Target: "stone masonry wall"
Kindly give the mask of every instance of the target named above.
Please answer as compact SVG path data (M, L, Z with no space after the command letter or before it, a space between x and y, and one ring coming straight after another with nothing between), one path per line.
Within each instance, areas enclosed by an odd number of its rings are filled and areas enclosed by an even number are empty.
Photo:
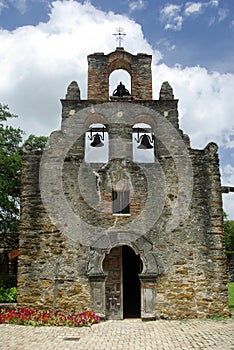
M164 270L163 274L158 277L155 287L156 295L156 313L158 317L167 318L192 317L203 317L215 314L227 314L227 294L225 270L225 257L223 247L222 211L221 191L217 151L217 147L210 143L205 150L188 150L193 164L194 183L192 200L185 218L175 230L166 233L165 227L172 214L178 193L178 184L177 171L173 158L162 148L155 152L166 179L166 201L162 212L154 226L143 236L153 244L153 250ZM51 222L42 205L39 188L39 165L41 154L35 150L24 155L22 179L22 202L18 290L18 302L23 305L29 305L50 308L52 304L55 268L56 262L60 261L60 278L69 278L75 280L59 282L57 303L58 307L75 308L79 310L93 307L89 279L86 273L89 258L90 248L66 238ZM110 229L114 226L117 233L126 230L126 225L142 212L147 196L147 180L138 165L130 161L114 160L107 164L85 164L81 161L84 156L84 137L80 139L69 151L65 160L63 170L63 188L68 202L74 213L80 216L94 228L90 234L95 234L95 226L97 231ZM111 208L111 193L115 175L118 179L124 171L131 175L131 217L112 217ZM109 202L109 210L104 213L92 208L92 204L95 200L95 192L84 186L82 193L77 181L79 171L84 179L92 178L96 184L97 170L99 174L99 189L101 196L97 196L101 206L103 198ZM157 180L158 173L158 163L145 165ZM151 199L151 205L157 207L160 193L163 189L159 185L156 197ZM175 102L174 109L168 108L172 121L176 120L177 110ZM160 111L165 108L163 100ZM79 124L84 124L85 120L79 120ZM74 119L78 128L78 120ZM157 101L154 106L160 105Z
M157 279L156 295L156 307L158 317L166 318L203 317L209 317L215 314L228 315L227 298L227 290L225 268L226 263L225 258L223 240L223 231L221 227L222 215L221 210L218 214L217 208L221 209L221 196L219 179L217 176L218 165L216 153L211 156L209 148L202 151L191 150L190 153L193 163L194 179L194 187L192 201L190 208L185 219L176 230L165 236L162 225L158 224L161 228L156 241L153 236L149 237L154 241L156 253L165 268L165 274L161 276ZM213 210L216 211L216 220L218 221L215 232L210 231L214 217L210 217ZM213 201L211 187L215 187L218 194L216 203ZM170 173L167 182L173 183L173 173ZM214 166L210 162L216 163L216 172L214 172ZM166 215L162 216L162 221L166 221ZM169 169L172 169L171 164Z
M85 272L87 256L87 249L63 236L58 229L51 222L42 204L39 187L39 169L41 157L41 152L31 150L31 152L24 154L23 163L21 197L21 217L19 267L18 272L18 283L17 302L22 306L27 306L51 309L53 303L54 283L56 263L60 262L60 268L58 277L62 279L72 279L75 281L59 281L57 301L57 307L66 309L73 308L79 311L91 308L90 291L89 282Z

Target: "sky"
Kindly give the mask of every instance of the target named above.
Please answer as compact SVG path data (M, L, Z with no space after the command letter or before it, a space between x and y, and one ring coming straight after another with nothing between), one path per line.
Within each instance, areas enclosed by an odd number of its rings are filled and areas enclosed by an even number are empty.
M80 86L82 99L87 99L87 55L97 52L111 53L118 45L114 35L116 28L123 28L126 35L122 44L125 50L134 54L141 52L152 54L153 92L154 99L158 99L160 88L164 81L168 81L173 89L175 97L179 99L179 109L180 127L190 136L192 148L203 149L210 141L218 143L223 186L234 186L234 0L179 1L175 0L121 0L117 1L103 0L77 1L73 0L59 1L41 0L0 0L0 103L8 105L11 112L18 115L13 124L22 128L26 134L48 135L54 130L60 128L61 118L61 108L60 99L65 97L67 86L75 79ZM228 214L230 219L234 219L234 193L223 195L224 209Z

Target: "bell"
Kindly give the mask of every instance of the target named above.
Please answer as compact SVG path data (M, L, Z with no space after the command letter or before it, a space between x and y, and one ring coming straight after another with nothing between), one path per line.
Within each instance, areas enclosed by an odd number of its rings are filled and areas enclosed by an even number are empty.
M93 147L103 147L104 145L105 144L101 141L101 137L97 132L94 136L94 140L92 141L90 145Z
M141 149L152 149L153 147L154 146L150 143L150 139L149 135L144 134L144 135L141 136L141 140L140 145L136 148Z

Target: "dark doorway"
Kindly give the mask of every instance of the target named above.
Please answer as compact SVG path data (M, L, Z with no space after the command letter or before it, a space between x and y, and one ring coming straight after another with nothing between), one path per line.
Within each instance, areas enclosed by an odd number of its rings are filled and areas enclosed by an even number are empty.
M123 285L123 318L141 318L141 298L139 274L141 273L142 269L142 262L139 255L136 255L133 249L128 246L122 246L122 253Z
M106 315L107 319L139 318L141 317L141 296L139 275L142 270L142 262L139 255L136 255L133 249L126 245L124 246L118 246L111 249L110 253L106 255L103 264L103 269L107 275L106 284Z

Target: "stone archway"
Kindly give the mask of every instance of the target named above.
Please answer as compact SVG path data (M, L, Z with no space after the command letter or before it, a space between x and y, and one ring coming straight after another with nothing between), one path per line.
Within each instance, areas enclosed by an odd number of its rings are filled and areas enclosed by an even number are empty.
M143 237L139 238L133 242L128 240L118 239L122 235L116 235L116 241L111 243L113 244L105 248L98 248L95 244L95 248L91 249L90 254L90 258L87 267L87 274L89 277L91 286L93 302L93 310L101 316L101 317L106 318L106 286L107 274L103 269L103 262L107 254L109 254L112 248L126 245L132 248L135 253L139 256L143 264L143 268L141 273L139 276L140 280L141 306L141 319L152 319L156 318L156 280L159 275L163 274L164 270L163 266L159 262L152 250L153 246L148 240Z
M88 99L90 100L109 101L109 76L114 70L123 69L129 73L131 77L131 85L132 89L131 94L133 100L152 100L152 77L151 66L152 56L147 54L139 53L137 55L133 55L121 48L116 48L116 50L108 55L104 55L104 53L95 53L88 56Z

